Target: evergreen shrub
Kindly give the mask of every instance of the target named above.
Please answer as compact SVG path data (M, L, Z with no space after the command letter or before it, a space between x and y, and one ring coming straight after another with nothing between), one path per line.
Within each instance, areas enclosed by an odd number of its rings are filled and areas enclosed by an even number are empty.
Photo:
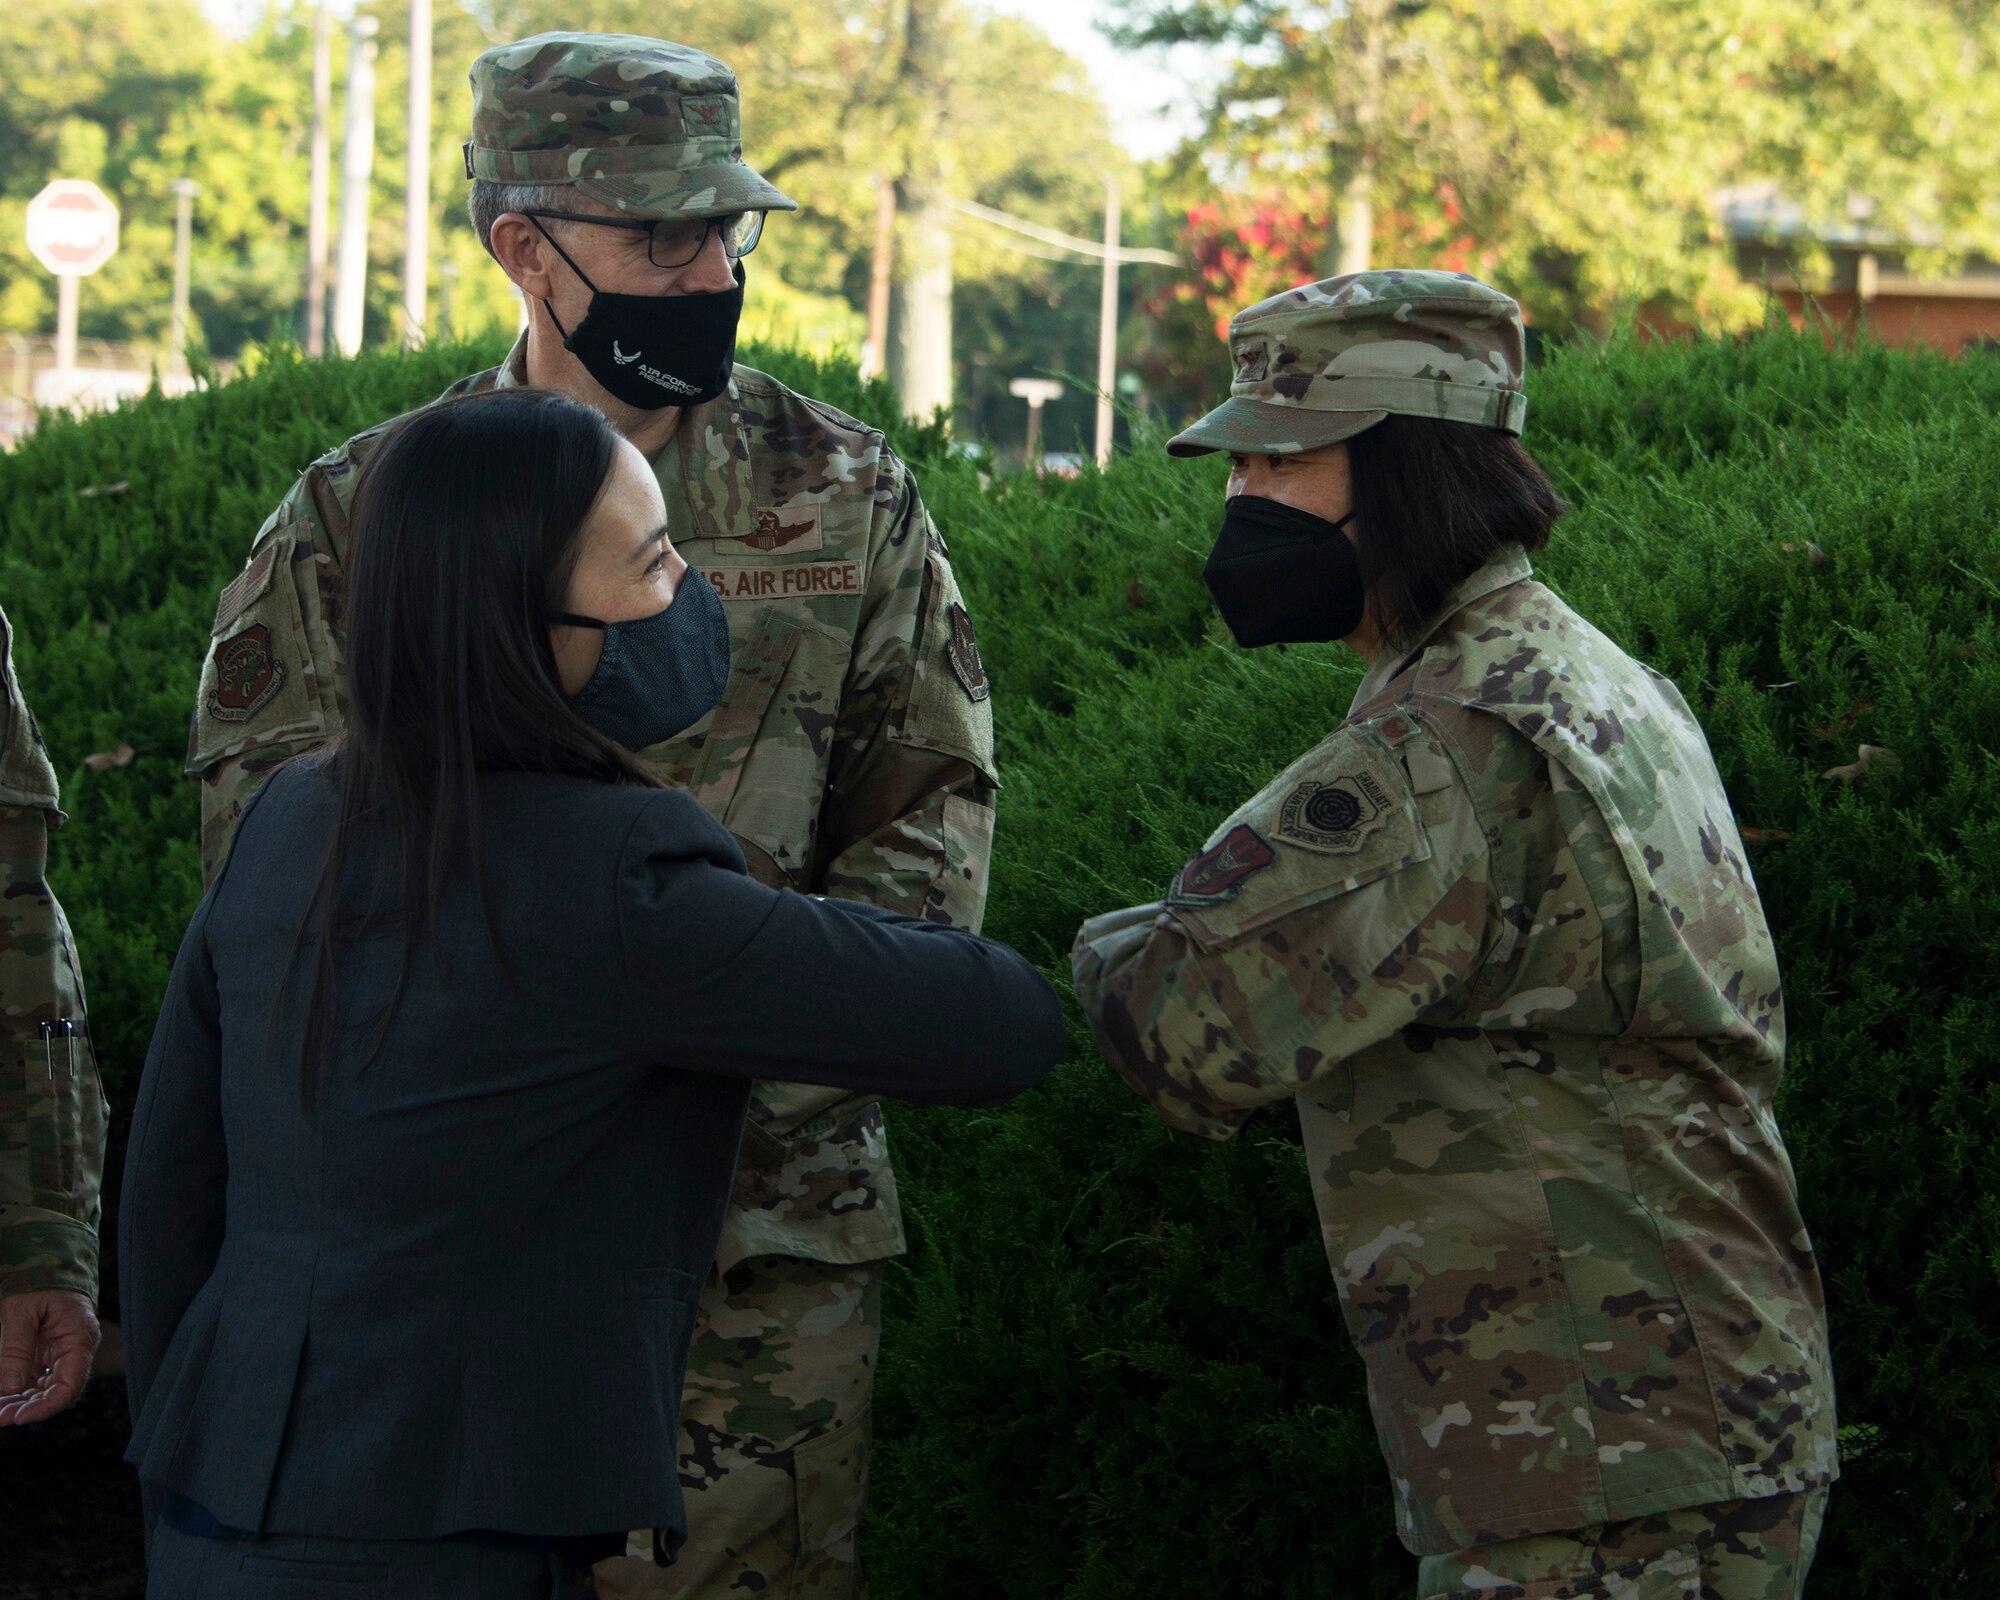
M1584 614L1679 682L1707 728L1777 931L1792 1024L1790 1068L1779 1108L1829 1285L1846 1460L1810 1592L1819 1600L1989 1594L2000 1579L2000 1087L2000 782L2000 360L1903 354L1774 329L1754 339L1557 350L1532 374L1529 443L1575 506L1539 567ZM893 1133L915 1248L891 1275L867 1553L876 1600L1409 1597L1415 1568L1393 1540L1386 1484L1317 1234L1292 1111L1275 1106L1219 1148L1167 1132L1097 1061L1079 1024L1072 1060L1016 1106L977 1114L897 1109ZM994 681L1004 788L988 926L1065 981L1070 935L1085 914L1154 897L1219 818L1341 718L1361 668L1336 646L1237 651L1207 605L1198 569L1221 510L1222 464L1170 462L1152 446L1074 479L981 475L929 430L892 426L949 541ZM285 359L209 392L46 428L0 464L0 599L15 622L21 674L57 755L70 813L50 870L76 925L113 1104L127 1103L167 968L197 888L194 785L180 777L184 729L215 594L294 471L352 430L424 399L495 352L448 349L309 366ZM893 395L836 366L745 352L796 385L879 421L894 417ZM134 745L131 765L90 771L84 755ZM1851 776L1863 744L1891 751Z

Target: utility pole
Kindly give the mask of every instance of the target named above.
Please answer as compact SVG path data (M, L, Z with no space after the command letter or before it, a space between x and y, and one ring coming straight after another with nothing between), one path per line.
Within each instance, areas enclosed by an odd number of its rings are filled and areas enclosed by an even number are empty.
M365 309L369 191L373 158L374 63L378 48L374 37L380 26L374 17L357 16L351 23L342 172L341 209L336 272L333 340L344 355L353 356L360 350Z
M1097 382L1095 459L1100 469L1108 463L1111 453L1115 415L1114 404L1118 318L1118 276L1121 220L1120 193L1116 176L1107 177Z
M885 179L879 183L871 265L866 338L862 354L860 375L864 381L880 374L886 369L897 213L896 189L893 180Z
M311 139L305 346L308 357L322 357L325 352L327 273L329 240L330 176L331 52L328 0L320 0L315 7L312 80L313 108Z
M409 0L409 77L403 305L405 346L414 347L423 344L427 318L428 254L432 89L432 0Z
M200 193L200 185L189 177L174 179L170 188L176 199L176 225L175 258L172 298L172 337L173 355L183 371L187 370L186 354L190 322L189 307L191 255L191 216L193 199Z

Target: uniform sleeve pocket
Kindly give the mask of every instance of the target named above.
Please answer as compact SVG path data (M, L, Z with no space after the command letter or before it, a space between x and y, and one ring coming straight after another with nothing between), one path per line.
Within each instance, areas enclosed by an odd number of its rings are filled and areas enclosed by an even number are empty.
M1343 896L1431 858L1432 846L1401 763L1364 730L1341 728L1296 763L1225 824L1175 878L1165 900L1201 947L1211 949L1243 938L1298 910Z
M948 562L933 548L926 553L924 582L911 665L911 681L903 715L891 735L895 742L965 759L997 787L994 765L990 683L981 658L976 633Z
M221 594L203 664L185 771L197 776L221 760L252 748L282 740L318 740L327 731L317 664L313 658L299 591L298 555L312 549L301 522L278 527L253 553L250 563Z

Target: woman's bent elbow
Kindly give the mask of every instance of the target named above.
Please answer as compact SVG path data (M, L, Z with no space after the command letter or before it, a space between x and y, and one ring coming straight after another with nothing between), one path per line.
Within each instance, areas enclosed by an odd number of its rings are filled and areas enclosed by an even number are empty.
M1010 1099L1040 1083L1067 1053L1068 1037L1059 998L1050 983L1030 967L1011 1002L989 1026L987 1039L982 1040L994 1086L993 1102Z

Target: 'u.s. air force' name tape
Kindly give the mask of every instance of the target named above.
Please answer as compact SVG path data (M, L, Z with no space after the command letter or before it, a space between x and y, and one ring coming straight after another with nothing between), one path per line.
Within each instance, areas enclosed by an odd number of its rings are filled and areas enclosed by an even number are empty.
M854 595L862 594L861 562L853 560L752 567L702 566L702 573L723 601Z

